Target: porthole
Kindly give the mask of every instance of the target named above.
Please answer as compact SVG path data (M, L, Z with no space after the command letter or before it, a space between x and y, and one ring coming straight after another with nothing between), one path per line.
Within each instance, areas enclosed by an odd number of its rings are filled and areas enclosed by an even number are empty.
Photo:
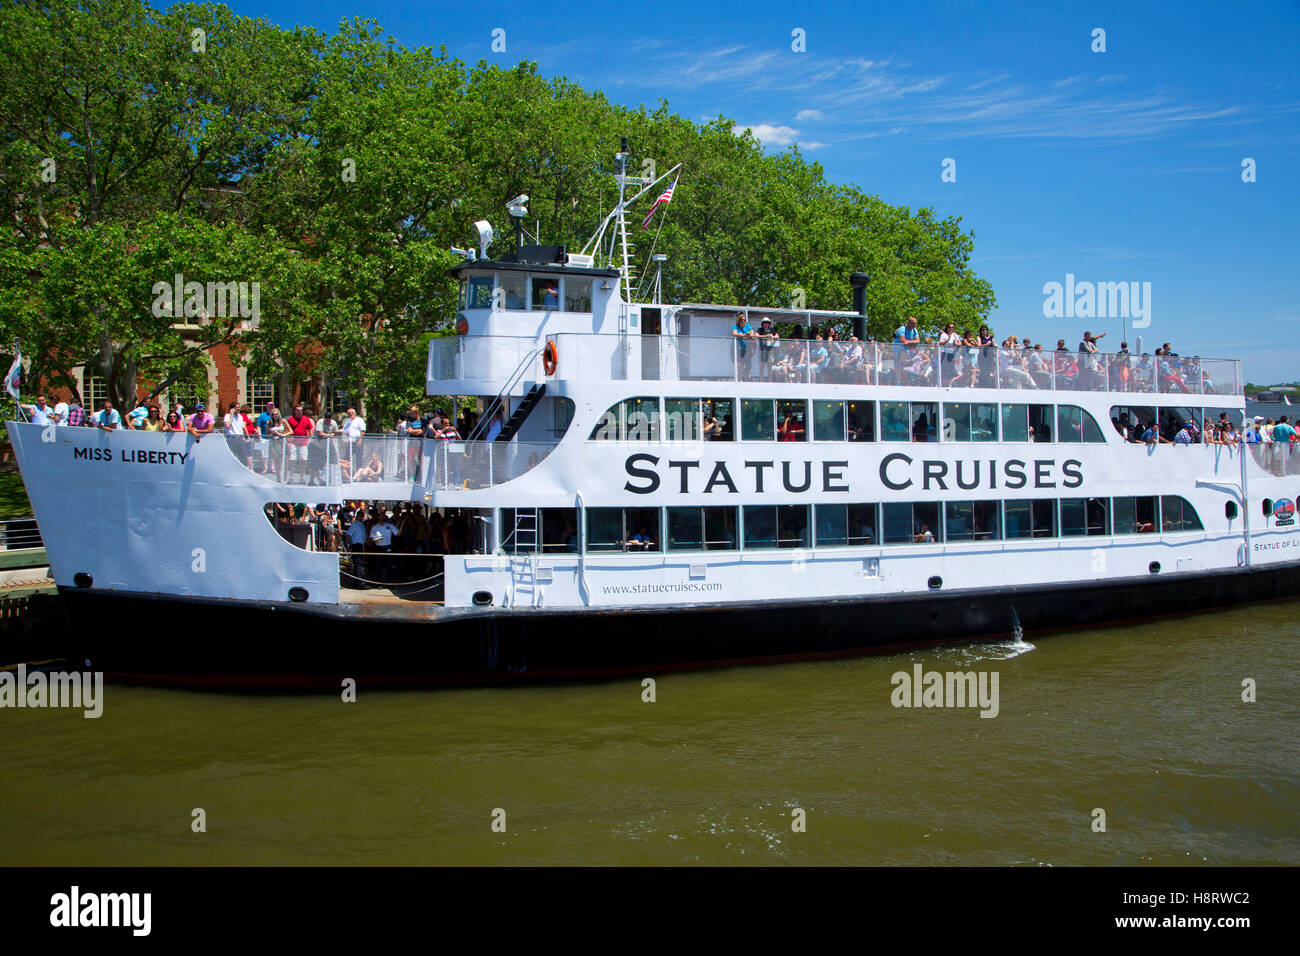
M1238 515L1238 507L1236 501L1229 500L1225 502L1224 510L1226 518L1229 520L1234 520Z
M1273 500L1270 498L1266 498L1261 501L1262 512L1265 517L1270 517L1273 513Z
M74 575L74 584L80 588L90 588L93 584L93 578L89 573L79 572Z
M310 593L304 587L294 587L289 590L288 595L290 601L296 603L307 602Z
M929 578L928 583L929 588L933 590L941 589L943 583L941 577L936 575Z
M475 591L472 597L472 601L475 606L488 606L492 604L493 600L492 593L487 591Z
M1154 561L1149 564L1149 572L1153 574L1157 574L1160 572L1161 568L1160 562Z

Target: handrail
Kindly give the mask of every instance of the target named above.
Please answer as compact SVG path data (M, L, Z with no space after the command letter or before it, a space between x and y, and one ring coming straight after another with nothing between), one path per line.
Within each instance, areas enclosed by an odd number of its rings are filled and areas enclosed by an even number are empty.
M494 415L500 410L504 403L504 396L516 383L521 376L524 368L544 351L545 345L531 351L520 361L515 370L476 424L474 429L466 436L466 440L477 440L480 435L486 434Z

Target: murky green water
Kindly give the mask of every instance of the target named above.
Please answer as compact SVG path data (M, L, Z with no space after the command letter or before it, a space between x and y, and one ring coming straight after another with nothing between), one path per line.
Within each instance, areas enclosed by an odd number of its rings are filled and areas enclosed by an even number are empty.
M236 696L109 687L101 720L66 711L0 710L0 855L9 864L611 864L732 863L969 864L1300 863L1300 604L1289 603L1029 641L1033 648L992 645L835 662L745 668L658 678L656 703L644 703L639 682L508 690L361 693L354 705L323 697ZM917 662L927 669L998 672L1000 714L984 720L977 710L893 708L891 674ZM1242 703L1242 679L1257 681L1257 703ZM191 832L191 811L206 810L207 833ZM1091 830L1093 808L1106 810L1106 833ZM791 831L795 808L806 810L806 832ZM494 809L505 810L505 834L491 829Z

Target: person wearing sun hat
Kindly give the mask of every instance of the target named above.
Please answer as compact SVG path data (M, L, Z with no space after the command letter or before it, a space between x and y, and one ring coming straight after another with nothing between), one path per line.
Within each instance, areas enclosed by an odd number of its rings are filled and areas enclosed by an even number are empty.
M779 335L770 318L765 316L761 320L757 336L759 340L759 367L760 373L765 381L770 381L772 373L772 364L777 351Z

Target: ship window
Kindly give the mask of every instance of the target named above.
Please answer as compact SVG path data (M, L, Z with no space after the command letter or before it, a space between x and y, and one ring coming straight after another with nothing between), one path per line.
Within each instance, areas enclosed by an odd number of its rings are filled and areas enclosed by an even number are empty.
M500 550L507 553L574 553L579 550L578 513L576 508L514 509L502 508L501 512L500 531Z
M945 403L943 407L943 431L944 441L958 442L985 441L995 441L997 436L997 404Z
M744 545L746 549L795 548L810 546L808 506L804 505L786 506L744 506Z
M730 399L703 399L704 440L731 441L735 439L734 425L735 417L734 401Z
M845 437L845 428L844 403L839 401L815 401L813 414L814 422L814 440L819 441L842 441Z
M733 507L671 507L667 509L667 533L668 551L733 550L737 548L736 528L737 524L737 509Z
M776 419L778 426L778 439L784 441L806 441L808 420L807 411L807 402L803 400L795 401L781 400L776 402Z
M492 275L472 276L466 280L462 280L461 286L460 309L484 309L491 308L494 281Z
M776 436L774 400L742 399L740 404L741 430L741 439L747 441L774 441Z
M684 398L665 398L664 436L666 441L675 442L697 441L700 437L700 400Z
M553 433L558 436L563 436L567 431L573 419L575 408L574 400L558 395L553 402Z
M588 313L592 311L592 280L566 277L564 281L564 296L565 312L583 312Z
M495 303L498 308L509 310L524 310L526 306L526 276L510 273L503 273L497 275L499 293L495 297Z
M1112 424L1117 432L1131 442L1140 442L1143 432L1157 421L1155 407L1143 406L1117 406L1110 408L1110 413Z
M1027 406L1015 404L1002 405L1002 440L1008 442L1021 442L1028 441L1028 427Z
M1114 535L1122 535L1144 533L1153 533L1158 523L1158 507L1156 497L1151 496L1113 498Z
M1028 419L1030 430L1030 440L1037 442L1049 442L1053 441L1054 417L1054 410L1052 405L1028 405Z
M659 414L658 399L654 397L639 397L626 400L612 407L602 414L591 434L590 440L653 442L659 440Z
M1159 435L1162 439L1172 442L1188 420L1199 424L1202 420L1200 409L1168 406L1158 408Z
M1043 538L1055 536L1055 501L1051 499L1032 499L1005 502L1006 539L1028 538Z
M1000 503L996 501L967 501L945 503L945 516L944 537L946 541L995 540L1001 538L1001 526Z
M1060 500L1060 519L1061 535L1065 537L1086 536L1108 536L1109 500L1102 498L1071 498Z
M552 277L539 277L531 277L531 309L541 311L558 310L560 305L559 281Z
M1104 443L1104 437L1094 418L1085 410L1077 406L1063 405L1057 407L1057 441L1063 443Z
M871 442L876 440L875 423L875 403L868 401L846 402L847 436L849 441L858 441Z
M881 402L882 438L886 441L900 441L932 442L937 440L938 403Z
M586 510L587 522L587 551L592 552L635 552L660 550L659 521L659 510L651 508L621 509L617 508L592 508Z
M882 505L883 543L890 544L931 543L941 540L942 529L939 520L939 504L935 502L887 503Z
M1161 505L1162 527L1164 531L1204 531L1203 525L1193 506L1180 496L1162 496Z
M875 504L828 504L816 506L816 547L832 547L872 545L879 541L877 508Z

